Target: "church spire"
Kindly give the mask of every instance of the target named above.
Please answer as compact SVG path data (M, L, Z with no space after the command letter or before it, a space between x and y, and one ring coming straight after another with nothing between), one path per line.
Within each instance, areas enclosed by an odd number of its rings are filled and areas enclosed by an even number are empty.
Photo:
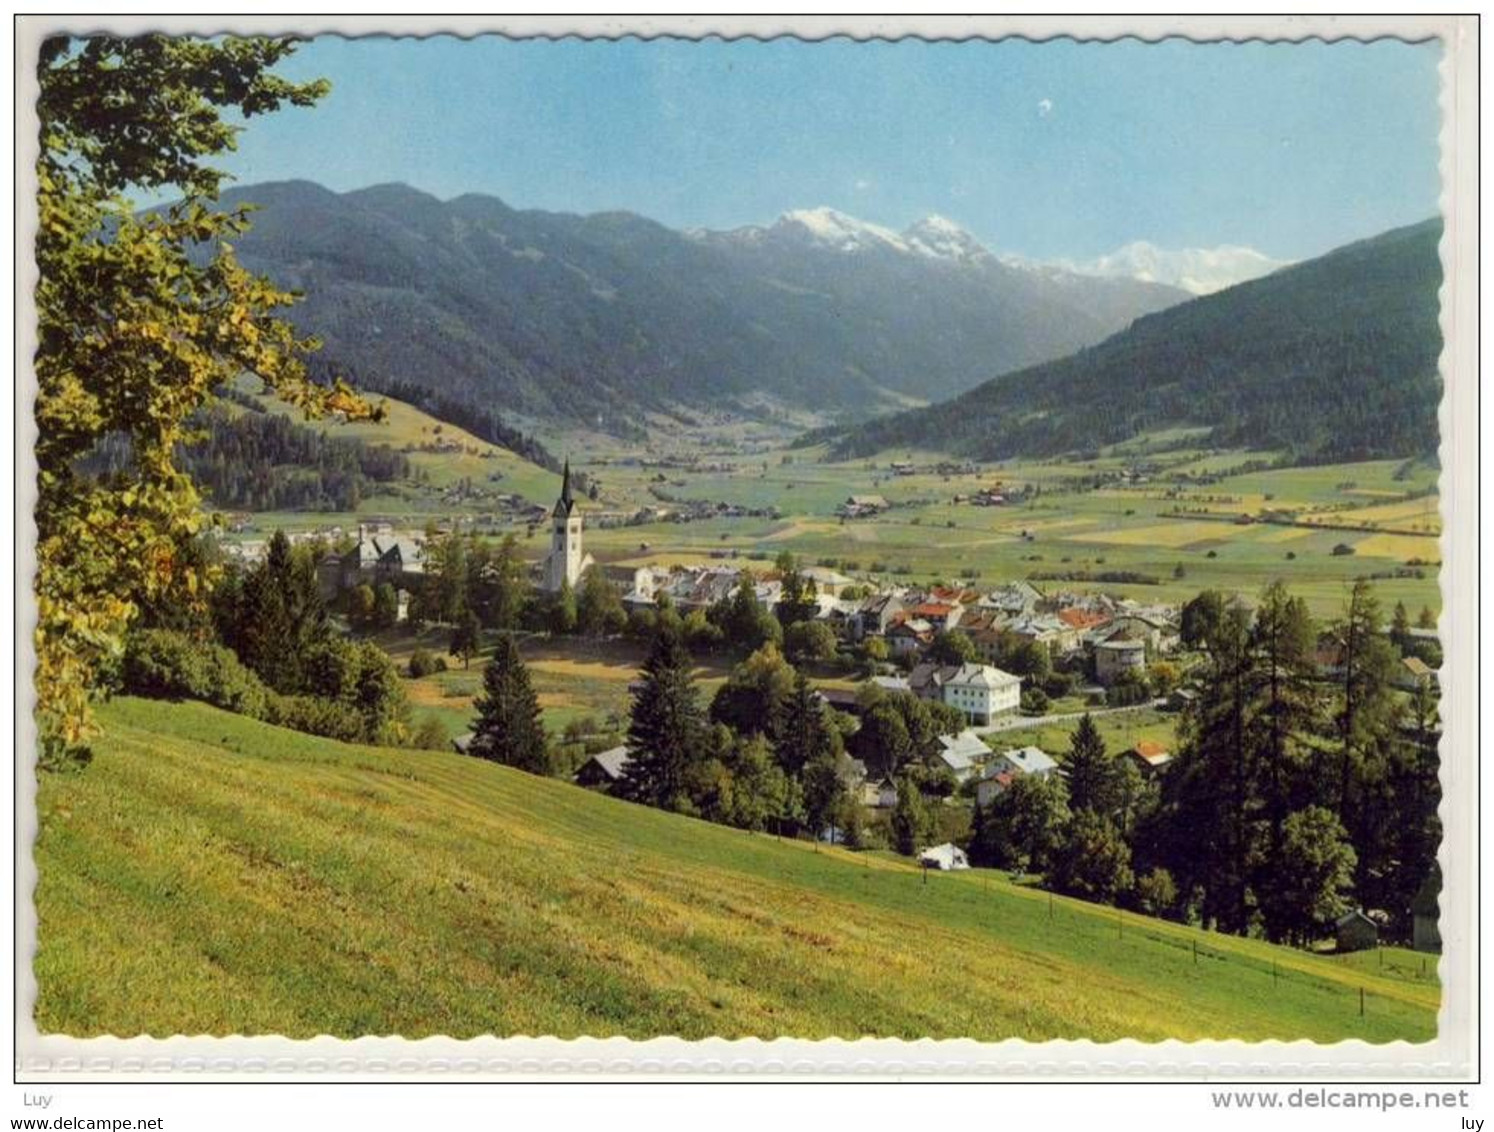
M571 478L568 457L564 464L562 488L560 496L556 506L556 514L568 517L573 509L574 503L571 486Z

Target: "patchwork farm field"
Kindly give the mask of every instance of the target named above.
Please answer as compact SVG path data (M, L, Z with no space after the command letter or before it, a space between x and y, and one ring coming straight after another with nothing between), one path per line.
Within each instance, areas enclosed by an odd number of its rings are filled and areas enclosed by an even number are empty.
M1304 597L1319 618L1336 615L1355 577L1372 576L1384 603L1439 610L1437 468L1425 462L1382 461L1261 471L1240 470L1270 457L1270 452L1175 452L1138 458L1131 444L1088 460L1010 461L952 474L893 474L894 459L930 469L947 457L920 451L893 451L870 460L830 461L824 448L784 448L784 441L755 440L744 453L713 432L644 452L591 436L550 436L546 441L600 485L600 499L582 507L617 512L703 501L779 511L780 518L715 518L684 523L669 521L586 529L586 548L605 564L622 567L716 564L740 568L789 550L807 562L833 564L848 573L909 582L969 580L987 585L1027 577L1039 584L1178 603L1210 587L1250 595L1278 577ZM514 525L479 501L447 502L442 491L466 481L548 506L558 491L559 477L399 402L384 424L317 424L324 430L408 450L422 484L368 497L355 514L299 512L258 514L250 538L276 529L353 528L360 519L384 518L412 528L457 520L483 531L516 530L527 553L537 559L547 547L546 533ZM872 518L843 520L835 513L850 495L883 495L894 507ZM999 484L1006 491L1033 490L1021 505L984 508L953 500ZM1139 458L1157 460L1163 470L1142 484L1094 486L1098 478L1131 466ZM1266 513L1292 515L1297 526L1259 521ZM420 451L439 439L456 446L453 452ZM1179 484L1181 474L1213 478Z
M1226 474L1262 453L1170 454L1167 469L1144 484L1093 486L1095 477L1128 466L1130 459L1111 453L1083 463L1057 461L987 465L976 473L893 475L893 458L931 468L941 457L923 452L894 452L870 461L826 462L824 450L809 448L735 459L709 456L712 465L732 463L734 471L697 474L684 469L643 467L620 455L589 469L602 482L608 507L660 504L656 490L674 500L697 499L781 509L782 519L720 519L587 530L587 548L604 562L629 566L761 561L787 549L806 561L832 564L849 573L919 582L966 579L989 585L1021 577L1045 585L1178 602L1210 587L1251 595L1278 577L1307 599L1317 617L1335 615L1356 577L1370 575L1387 606L1403 600L1411 610L1439 609L1436 469L1427 464L1383 461ZM1008 492L1030 485L1035 493L1019 506L981 508L953 500L999 483ZM841 520L835 510L852 495L883 495L894 507L872 518ZM1194 486L1173 482L1182 471L1220 477ZM1259 521L1267 513L1291 513L1302 526ZM1096 575L1128 573L1145 580L1099 581Z
M39 793L37 1023L42 1032L84 1035L256 1034L549 1035L1017 1038L1427 1041L1435 1035L1440 990L1417 957L1388 948L1377 966L1216 935L1039 893L984 870L926 877L906 863L707 825L451 754L381 750L310 738L200 706L119 699L101 711L105 734L87 774L43 776Z

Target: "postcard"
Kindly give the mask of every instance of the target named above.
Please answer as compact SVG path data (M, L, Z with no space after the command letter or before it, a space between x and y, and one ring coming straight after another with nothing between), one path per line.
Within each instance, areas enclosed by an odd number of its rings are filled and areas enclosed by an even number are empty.
M771 1073L1042 1075L1062 1065L1102 1076L1468 1079L1475 1071L1477 611L1474 25L1469 19L481 20L29 18L20 21L20 392L23 607L17 756L18 1073L36 1081L208 1067L215 1075L467 1065L473 1074L697 1072L708 1063Z

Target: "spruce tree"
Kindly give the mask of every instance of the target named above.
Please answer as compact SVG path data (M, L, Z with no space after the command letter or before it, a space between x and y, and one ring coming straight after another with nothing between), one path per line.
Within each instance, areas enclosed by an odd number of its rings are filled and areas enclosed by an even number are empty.
M628 739L631 756L622 786L624 795L646 804L673 809L685 805L687 776L693 765L703 756L703 720L695 690L690 660L676 623L661 619L633 704Z
M1270 848L1262 864L1270 871L1280 846L1281 826L1288 813L1304 802L1314 737L1323 726L1315 665L1316 632L1304 600L1291 597L1280 580L1266 587L1251 630L1255 708L1249 738L1263 804Z
M483 675L483 694L475 701L478 715L469 754L537 774L548 773L549 765L546 738L537 698L526 669L510 634L502 634Z
M932 824L920 791L907 775L898 778L897 799L891 818L891 824L896 851L905 856L912 856L928 838Z
M1411 642L1409 614L1403 601L1397 601L1394 607L1391 621L1390 640L1399 651L1403 654L1407 653Z
M834 753L830 729L825 718L823 705L817 698L804 674L798 671L795 675L792 693L786 698L776 753L780 766L791 776L800 776L810 763L818 759L829 759L833 768Z
M1222 930L1243 933L1249 924L1249 871L1260 839L1259 800L1254 788L1255 765L1247 740L1251 703L1252 660L1247 611L1236 601L1211 610L1197 625L1206 654L1200 698L1180 723L1178 757L1162 780L1162 803L1164 811L1161 852L1183 891L1203 890L1202 915Z
M1076 813L1085 809L1111 818L1120 807L1118 768L1114 758L1110 755L1091 715L1085 712L1070 739L1070 749L1064 764L1070 810Z

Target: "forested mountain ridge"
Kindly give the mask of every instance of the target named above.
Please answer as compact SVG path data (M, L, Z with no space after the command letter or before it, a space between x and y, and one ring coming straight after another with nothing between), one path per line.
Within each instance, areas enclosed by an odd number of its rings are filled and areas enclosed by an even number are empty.
M399 383L513 416L629 432L644 413L708 405L749 411L765 401L851 419L966 390L990 374L1065 355L1187 295L1173 288L1136 281L1028 271L1003 263L954 226L915 225L902 237L850 247L827 242L799 219L829 212L789 214L768 229L685 233L626 212L581 216L514 209L492 196L467 195L445 202L400 184L338 194L306 181L240 187L224 194L224 205L256 204L252 228L235 243L244 264L305 295L287 317L326 344L317 364L377 391Z
M1441 220L1433 219L1340 248L1326 255L1143 318L1104 342L1060 360L999 376L952 401L875 420L842 435L835 449L840 456L864 455L891 447L929 447L989 460L1087 450L1178 424L1208 427L1210 444L1284 450L1300 460L1331 461L1434 454L1438 445L1437 409L1441 398L1439 309Z

